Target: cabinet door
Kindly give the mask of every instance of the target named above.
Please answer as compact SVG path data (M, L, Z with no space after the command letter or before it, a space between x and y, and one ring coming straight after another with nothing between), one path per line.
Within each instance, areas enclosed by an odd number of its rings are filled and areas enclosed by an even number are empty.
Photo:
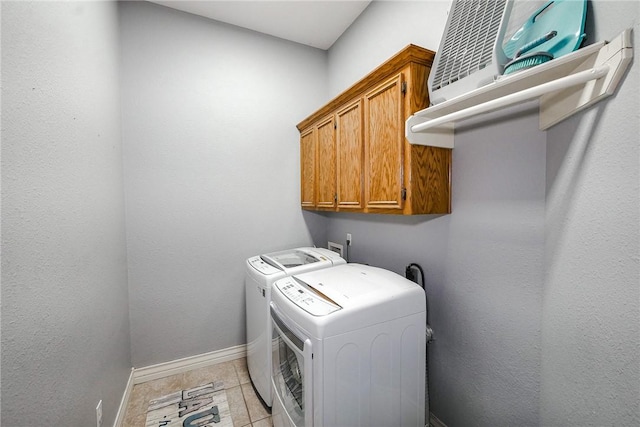
M348 209L362 209L362 177L363 152L362 117L362 101L360 99L341 110L336 114L337 130L337 189L338 207Z
M317 139L316 141L317 147L316 152L317 156L316 161L317 172L316 179L316 206L319 208L335 208L336 204L336 153L335 124L333 115L318 124L316 128Z
M392 210L403 209L403 159L404 137L402 74L398 74L365 95L364 99L365 113L365 198L366 208Z
M314 127L301 133L300 141L301 177L301 206L304 208L315 208L315 179L316 175L315 166L315 156L316 148Z

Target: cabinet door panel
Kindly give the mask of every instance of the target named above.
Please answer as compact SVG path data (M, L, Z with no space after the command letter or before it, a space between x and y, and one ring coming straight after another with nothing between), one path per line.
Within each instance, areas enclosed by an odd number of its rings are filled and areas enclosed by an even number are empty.
M303 208L311 208L315 207L315 138L315 134L313 128L302 133L300 139L301 176L301 204Z
M324 208L331 208L335 207L336 190L336 152L335 129L335 123L332 116L317 126L317 189L316 191L317 199L316 206Z
M364 99L365 103L365 202L367 208L402 209L404 128L403 113L402 74L399 74L367 94Z
M337 185L338 207L356 209L362 208L362 175L363 153L362 116L362 100L358 100L337 113Z

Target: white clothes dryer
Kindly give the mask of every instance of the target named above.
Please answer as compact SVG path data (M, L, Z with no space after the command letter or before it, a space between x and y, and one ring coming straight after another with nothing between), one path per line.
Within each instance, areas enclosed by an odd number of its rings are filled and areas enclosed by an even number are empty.
M273 405L272 418L274 427L331 427L335 426L392 427L425 427L426 298L421 286L385 269L356 264L348 264L277 280L273 285L271 308L273 329L272 360Z
M250 376L253 383L260 396L268 406L272 406L271 379L271 321L269 307L272 283L279 279L292 275L326 268L345 263L344 259L334 252L323 248L301 247L252 257L246 260L245 287L247 351L247 363Z

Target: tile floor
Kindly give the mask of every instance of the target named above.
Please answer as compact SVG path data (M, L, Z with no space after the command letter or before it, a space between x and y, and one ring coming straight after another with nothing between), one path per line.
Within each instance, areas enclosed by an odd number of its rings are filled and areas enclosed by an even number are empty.
M134 385L127 407L123 427L145 427L147 407L150 400L173 392L190 388L214 381L223 381L234 427L272 427L271 415L257 396L250 382L245 358L242 358L202 368L144 383Z

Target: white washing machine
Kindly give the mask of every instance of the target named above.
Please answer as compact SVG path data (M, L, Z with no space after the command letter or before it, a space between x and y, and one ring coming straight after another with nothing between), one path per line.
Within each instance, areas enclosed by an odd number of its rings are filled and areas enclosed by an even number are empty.
M281 279L274 283L271 306L273 328L272 359L273 406L272 417L274 427L345 427L352 426L375 427L425 427L425 413L426 302L423 289L415 283L387 270L356 264L349 264Z
M345 263L344 259L334 252L323 248L302 247L248 258L246 264L245 282L247 353L247 361L249 373L253 384L267 406L272 406L271 375L271 321L269 306L272 284L277 280L295 274L322 269Z

